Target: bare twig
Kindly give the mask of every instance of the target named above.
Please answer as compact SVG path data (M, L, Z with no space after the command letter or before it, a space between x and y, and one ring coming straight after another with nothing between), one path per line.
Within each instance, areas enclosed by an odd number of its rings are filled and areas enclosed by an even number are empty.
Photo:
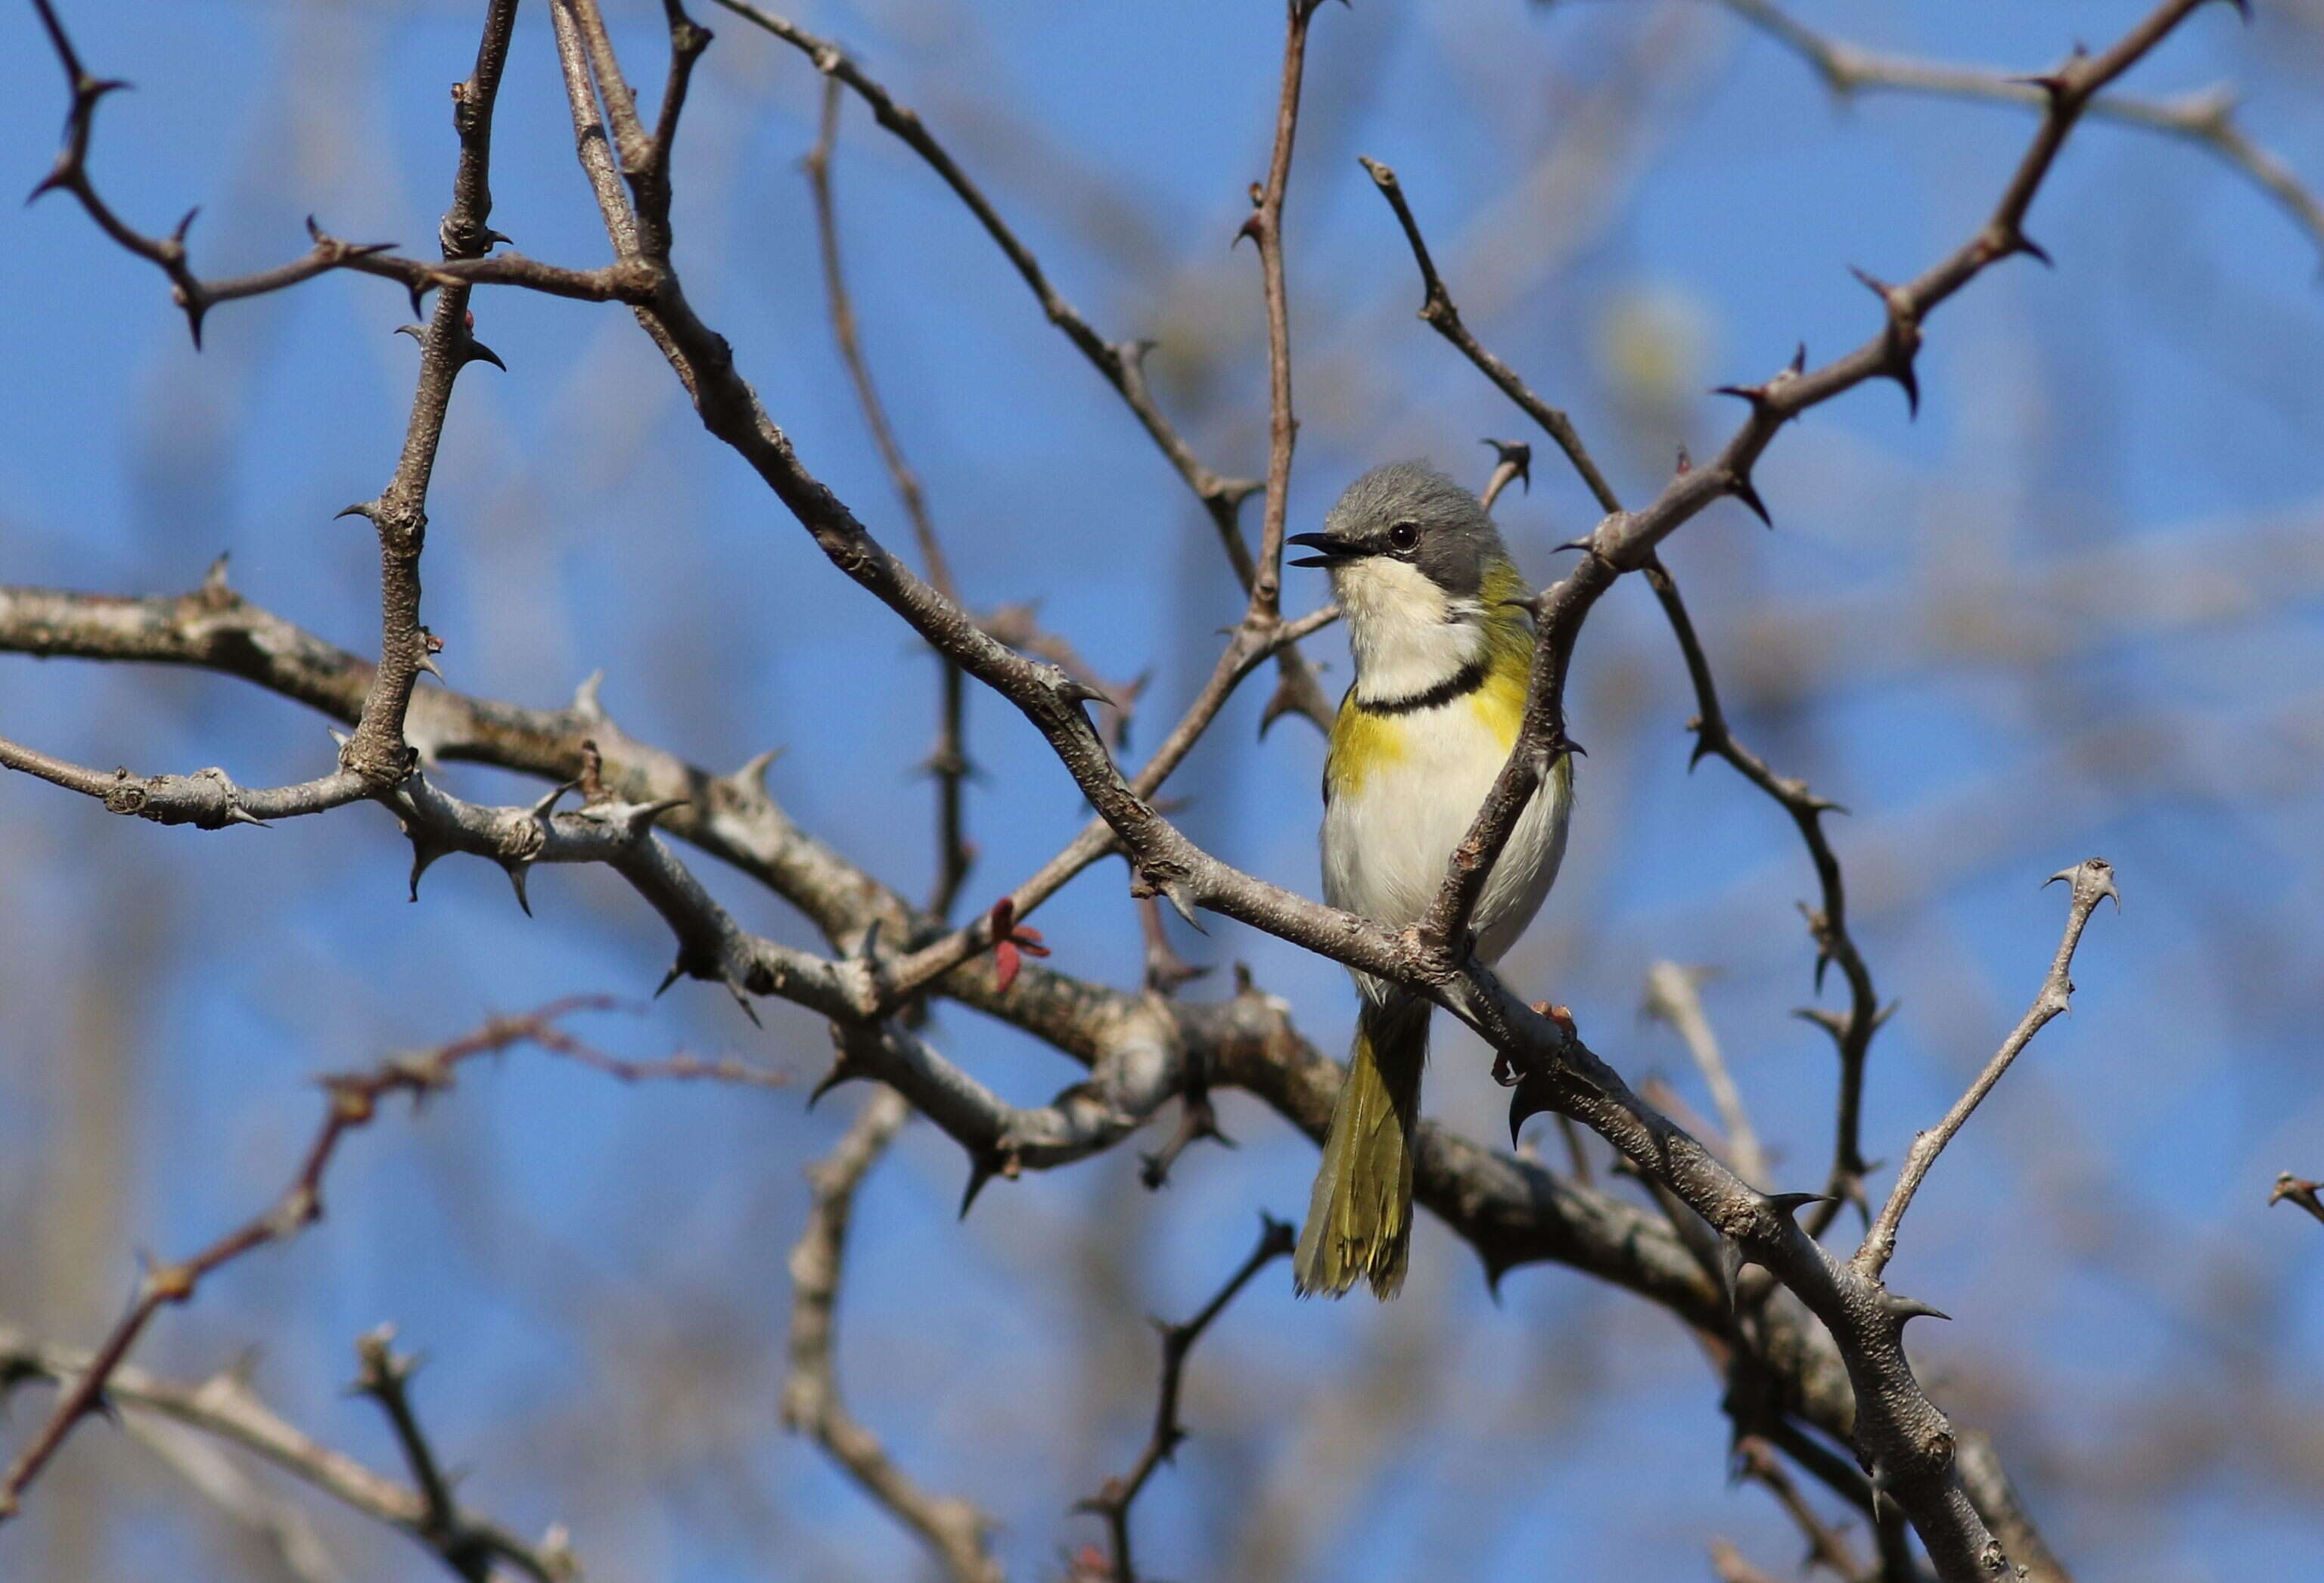
M417 761L403 735L409 703L421 669L434 670L431 640L420 621L420 563L428 524L426 502L454 384L461 370L474 362L501 362L473 336L469 286L458 281L440 287L429 324L420 334L420 373L401 452L391 479L375 499L346 509L373 522L381 552L382 634L380 658L358 725L341 750L341 765L381 790L401 782ZM472 76L455 91L455 123L461 146L451 205L440 225L441 248L447 260L481 259L501 237L488 226L492 204L489 173L493 115L513 24L517 0L492 0Z
M1825 1192L1831 1201L1811 1210L1810 1230L1820 1237L1836 1217L1841 1202L1854 1202L1868 1214L1862 1184L1868 1167L1861 1152L1860 1129L1865 1069L1872 1039L1889 1012L1880 1007L1870 971L1849 930L1843 870L1822 824L1824 815L1841 811L1837 804L1818 795L1802 779L1779 775L1735 736L1725 715L1708 658L1674 580L1657 557L1642 568L1679 644L1697 700L1697 714L1690 724L1697 738L1689 768L1707 755L1717 755L1784 809L1794 821L1817 875L1821 897L1816 907L1802 907L1817 950L1813 981L1820 991L1827 968L1837 962L1849 992L1845 1012L1810 1009L1800 1014L1831 1035L1840 1062L1833 1159Z
M1814 1510L1771 1446L1757 1436L1747 1436L1737 1444L1735 1455L1742 1473L1767 1489L1800 1530L1809 1545L1806 1560L1809 1565L1821 1566L1846 1583L1865 1583L1870 1575L1843 1534Z
M1880 53L1815 32L1767 0L1719 0L1720 4L1807 62L1836 96L1846 100L1860 93L1890 92L2008 104L2039 112L2048 101L2042 85L1999 71ZM2260 187L2324 250L2324 207L2280 158L2253 142L2236 124L2236 99L2224 86L2162 100L2108 92L2094 97L2085 112L2091 117L2157 132L2189 142L2214 155Z
M716 0L719 5L800 51L827 77L843 83L870 107L879 124L906 143L954 191L1016 270L1047 317L1115 391L1208 513L1239 583L1247 594L1255 594L1259 570L1239 525L1240 503L1261 487L1252 481L1222 477L1203 463L1156 403L1143 369L1146 342L1109 342L1057 291L1037 258L998 213L982 191L927 129L916 111L899 104L886 87L870 77L837 45L745 0ZM1267 718L1271 720L1286 711L1300 713L1328 732L1332 712L1304 660L1286 642L1272 649L1282 680Z
M134 1429L142 1420L166 1422L254 1454L363 1515L407 1532L448 1562L449 1559L425 1531L429 1506L421 1493L311 1439L265 1405L238 1372L224 1371L191 1385L163 1378L130 1365L120 1365L109 1375L104 1394ZM563 1583L578 1573L562 1527L553 1527L539 1543L530 1543L503 1527L465 1513L457 1531L464 1542L543 1583ZM0 1391L22 1380L41 1379L69 1387L89 1371L91 1356L44 1344L0 1326Z
M872 1091L832 1153L808 1172L815 1196L807 1226L789 1259L793 1294L788 1347L789 1368L782 1389L782 1413L788 1427L811 1434L842 1468L896 1518L919 1535L955 1583L1000 1583L1002 1574L985 1541L992 1521L965 1498L929 1495L896 1466L872 1431L854 1419L841 1398L836 1381L835 1316L854 1192L910 1113L897 1091L883 1086Z
M528 1015L491 1019L472 1034L426 1051L392 1057L367 1071L327 1076L320 1081L327 1098L326 1112L290 1183L272 1206L181 1261L148 1268L128 1309L64 1393L56 1407L0 1479L0 1522L15 1513L24 1492L82 1418L101 1408L109 1379L161 1306L189 1302L206 1276L259 1247L291 1238L323 1216L323 1180L344 1137L374 1120L382 1101L399 1092L420 1100L452 1087L456 1068L465 1061L528 1043L568 1052L576 1044L556 1026L573 1013L611 1006L601 998L576 998L549 1004Z
M1162 1369L1153 1430L1143 1451L1129 1473L1108 1477L1099 1493L1081 1502L1075 1509L1100 1514L1107 1523L1111 1551L1110 1576L1113 1583L1135 1583L1138 1576L1131 1558L1130 1513L1141 1490L1161 1462L1173 1459L1176 1448L1188 1437L1178 1414L1185 1358L1204 1332L1250 1281L1272 1260L1290 1255L1296 1243L1296 1229L1262 1212L1260 1235L1250 1255L1193 1320L1176 1323L1157 1322L1162 1343Z
M2053 961L2034 1001L1980 1072L1936 1127L1917 1135L1893 1188L1854 1259L1857 1265L1877 1279L1894 1254L1898 1227L1921 1183L1939 1156L2031 1040L2047 1023L2068 1009L2073 988L2070 975L2073 958L2091 914L2101 900L2111 898L2119 909L2120 898L2110 865L2101 858L2090 858L2044 882L2069 881L2070 893L2067 923Z
M842 102L842 87L836 78L825 78L817 139L803 161L816 214L820 255L834 336L862 414L911 528L928 582L955 603L962 597L929 515L922 486L895 436L860 345L856 318L843 267L831 172ZM974 850L964 831L964 786L973 770L964 739L966 682L959 668L940 654L939 737L927 766L937 787L937 872L927 910L948 917L973 861Z
M1668 961L1657 961L1647 969L1642 1008L1645 1014L1665 1023L1680 1035L1711 1093L1738 1174L1751 1184L1763 1187L1767 1183L1766 1165L1747 1108L1734 1082L1702 1006L1699 989L1699 972Z
M412 294L415 313L422 292L433 288L478 283L514 284L559 296L602 300L620 296L632 282L615 272L571 270L511 254L487 260L484 255L496 236L484 227L490 206L483 178L482 150L488 141L491 106L514 10L514 0L503 0L490 7L477 74L457 87L455 116L463 134L463 177L456 190L455 216L447 216L442 264L396 256L393 244L351 244L332 236L309 218L309 252L286 263L230 279L204 281L192 272L186 240L198 209L192 209L168 235L145 234L126 224L102 197L87 168L96 111L106 97L130 85L90 74L73 46L51 0L34 0L35 9L65 75L71 97L65 142L51 171L32 190L35 198L52 191L69 191L111 241L163 271L198 348L207 313L220 303L285 290L328 272L345 270L396 281ZM479 150L474 181L467 180L469 148Z
M254 825L327 811L369 796L373 789L362 776L346 769L290 787L249 789L236 786L223 768L209 768L187 775L134 776L124 768L108 773L80 766L0 738L0 768L12 768L102 802L109 812L144 818L165 824L185 824L213 830L234 824Z
M1264 620L1279 612L1281 561L1286 526L1290 469L1297 427L1293 407L1287 299L1282 244L1282 216L1298 120L1308 28L1323 0L1287 0L1286 36L1274 144L1266 180L1251 191L1253 209L1239 234L1252 238L1261 262L1268 334L1269 387L1269 452L1260 548L1250 591L1252 614Z
M1388 203L1404 231L1422 278L1425 298L1418 316L1438 331L1553 438L1582 480L1603 511L1620 511L1619 500L1599 469L1567 415L1541 400L1508 365L1482 346L1466 327L1437 269L1393 170L1379 161L1363 157L1360 161Z
M454 1571L473 1583L489 1583L493 1557L487 1542L467 1532L450 1483L440 1466L422 1428L409 1393L409 1382L420 1365L418 1357L393 1351L394 1327L384 1323L357 1339L358 1373L350 1389L374 1401L387 1419L422 1499L420 1537L438 1551Z

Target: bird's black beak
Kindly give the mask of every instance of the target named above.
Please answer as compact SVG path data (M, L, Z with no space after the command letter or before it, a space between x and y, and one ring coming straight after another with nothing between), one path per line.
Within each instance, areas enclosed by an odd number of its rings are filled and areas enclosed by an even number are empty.
M1360 552L1348 541L1329 533L1319 532L1292 535L1285 541L1289 545L1315 549L1318 554L1294 558L1289 564L1298 566L1331 567L1355 558Z

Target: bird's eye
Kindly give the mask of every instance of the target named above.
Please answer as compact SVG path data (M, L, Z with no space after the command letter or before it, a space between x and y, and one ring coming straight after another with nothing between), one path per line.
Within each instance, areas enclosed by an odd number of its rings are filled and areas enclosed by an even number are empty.
M1417 525L1410 521L1399 521L1390 529L1388 536L1390 544L1399 552L1408 552L1416 547L1420 535Z

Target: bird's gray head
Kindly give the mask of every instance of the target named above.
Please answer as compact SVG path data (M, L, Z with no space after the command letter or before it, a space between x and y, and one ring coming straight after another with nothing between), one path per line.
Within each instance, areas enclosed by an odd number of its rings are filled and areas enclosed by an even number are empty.
M1351 484L1328 513L1323 532L1294 535L1286 542L1317 551L1292 564L1333 568L1336 582L1345 582L1341 574L1371 559L1408 565L1454 601L1478 599L1489 566L1508 557L1492 520L1473 493L1423 461L1389 463L1369 471Z

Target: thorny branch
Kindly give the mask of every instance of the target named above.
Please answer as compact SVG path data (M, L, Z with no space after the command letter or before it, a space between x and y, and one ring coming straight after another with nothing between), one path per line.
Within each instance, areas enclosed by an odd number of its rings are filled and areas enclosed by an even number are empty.
M2034 1001L1975 1080L1936 1127L1917 1136L1886 1201L1870 1228L1853 1262L1868 1275L1877 1279L1894 1253L1899 1224L1935 1161L2032 1039L2044 1026L2068 1009L2074 987L2070 976L2072 961L2089 917L2101 900L2112 899L2119 909L2120 897L2110 865L2104 859L2093 858L2052 876L2044 885L2064 880L2071 887L2068 917L2059 947Z
M898 442L861 347L853 303L843 268L831 170L842 103L842 87L836 78L825 78L817 139L803 161L815 208L820 256L834 336L862 411L911 528L929 583L945 596L959 603L961 595L929 515L922 485ZM948 916L974 860L974 846L964 833L964 785L973 771L964 737L966 676L939 653L940 695L938 738L927 766L937 787L937 875L927 908L939 916Z
M381 656L359 723L341 752L341 764L378 791L401 783L416 761L403 734L409 702L421 669L435 670L431 637L421 624L420 563L428 526L427 498L455 381L468 364L501 360L473 336L468 285L453 281L439 288L430 321L420 331L420 373L402 449L391 480L375 499L346 509L372 521L381 551L382 628ZM493 116L516 13L516 0L492 0L472 76L454 91L455 124L461 145L451 206L440 225L440 242L447 261L483 258L502 236L488 226L492 205L489 173Z
M1813 981L1820 991L1829 965L1839 964L1849 995L1844 1013L1810 1008L1799 1014L1830 1033L1837 1048L1840 1069L1833 1159L1825 1190L1828 1201L1813 1207L1807 1223L1812 1234L1821 1237L1835 1219L1842 1202L1853 1202L1867 1211L1862 1183L1868 1166L1861 1153L1860 1127L1865 1071L1872 1038L1894 1008L1881 1008L1868 968L1849 930L1843 870L1822 824L1824 815L1841 811L1837 804L1819 796L1802 779L1779 775L1734 735L1723 711L1711 666L1676 584L1657 557L1643 569L1679 644L1698 703L1692 728L1697 739L1689 767L1709 755L1717 755L1784 808L1794 822L1817 875L1821 901L1803 910L1817 948Z
M865 1491L922 1539L955 1583L1001 1583L1002 1573L985 1542L991 1520L964 1497L933 1496L921 1488L891 1460L875 1434L853 1417L840 1396L836 1376L836 1307L855 1190L907 1119L911 1109L894 1088L875 1087L831 1154L808 1171L814 1196L807 1225L788 1260L793 1290L788 1348L788 1371L782 1388L781 1411L787 1427L810 1434Z
M798 50L828 78L843 83L870 107L880 124L905 143L957 196L1016 270L1049 319L1111 386L1208 513L1241 588L1256 598L1259 571L1240 526L1240 504L1262 486L1253 481L1222 477L1203 463L1161 410L1147 381L1143 363L1150 344L1141 341L1109 342L1056 290L1040 263L913 109L897 103L887 88L871 78L837 45L745 0L715 0L718 5ZM1332 712L1301 655L1286 641L1272 649L1281 678L1263 719L1270 722L1285 712L1300 713L1328 732Z
M1299 115L1308 25L1323 0L1287 0L1286 37L1275 138L1266 181L1251 189L1253 210L1238 235L1250 236L1260 256L1266 311L1269 386L1269 446L1260 551L1250 589L1252 619L1267 621L1279 613L1281 564L1286 520L1290 467L1297 427L1293 407L1287 295L1283 256L1282 217Z
M1567 414L1541 400L1508 365L1484 347L1467 328L1435 265L1393 169L1367 157L1360 161L1388 203L1404 231L1422 278L1425 296L1419 316L1453 345L1551 437L1579 474L1603 511L1619 511L1618 499L1591 456Z
M1631 512L1614 508L1584 541L1581 565L1540 595L1536 607L1540 633L1526 717L1506 768L1450 863L1444 887L1418 932L1442 973L1463 940L1466 920L1489 871L1538 785L1571 743L1566 735L1563 689L1574 642L1596 600L1623 574L1643 568L1664 539L1714 500L1730 496L1766 516L1751 481L1752 467L1782 426L1805 410L1876 377L1894 378L1914 399L1914 363L1926 316L1992 263L2020 253L2047 258L2024 230L2027 211L2065 141L2092 98L2160 42L2206 0L2165 0L2100 55L2078 54L2038 81L2047 99L2043 120L1989 217L1972 237L1913 281L1898 287L1861 276L1883 303L1886 322L1870 340L1835 362L1808 370L1803 347L1789 366L1761 385L1724 387L1750 408L1745 421L1709 465L1680 470L1648 507ZM1374 170L1413 240L1418 236L1390 172ZM1587 453L1570 447L1579 468Z
M1154 1425L1148 1443L1129 1473L1108 1477L1099 1493L1082 1502L1076 1509L1100 1514L1107 1523L1111 1552L1111 1583L1136 1583L1138 1574L1131 1559L1130 1510L1159 1464L1174 1459L1176 1448L1188 1437L1178 1413L1185 1360L1201 1336L1248 1284L1272 1260L1291 1255L1296 1241L1296 1228L1262 1212L1259 1240L1245 1261L1193 1320L1174 1323L1156 1321L1162 1343L1162 1366Z
M1839 99L1848 100L1863 92L1891 92L2009 104L2038 111L2046 107L2046 92L2041 84L1997 71L1880 53L1819 33L1767 0L1720 0L1720 4L1804 60ZM2231 89L2220 87L2163 100L2107 92L2092 98L2086 111L2090 117L2162 133L2203 148L2247 178L2269 196L2324 250L2324 206L2278 156L2254 142L2235 122L2238 105Z
M1766 1265L1821 1321L1796 1333L1801 1383L1837 1364L1848 1383L1838 1394L1801 1400L1800 1411L1858 1451L1873 1490L1908 1514L1945 1578L1982 1578L2008 1564L1997 1529L2017 1543L2006 1486L1956 1472L1953 1434L1914 1381L1900 1346L1903 1321L1927 1308L1890 1295L1872 1270L1839 1263L1789 1218L1805 1195L1762 1196L1630 1091L1571 1027L1518 1003L1457 943L1464 874L1489 870L1508 828L1565 741L1562 689L1575 636L1597 597L1709 502L1729 494L1756 505L1749 469L1784 420L1874 376L1908 383L1923 318L1987 265L2033 246L2023 233L2025 210L2073 124L2095 96L2183 21L2200 0L2167 0L2110 49L2038 80L2048 101L2042 125L1990 220L1964 247L1904 286L1878 285L1887 321L1866 346L1811 373L1802 359L1763 386L1738 388L1751 414L1711 465L1682 473L1642 511L1612 511L1587 541L1584 560L1538 603L1543 636L1519 747L1447 876L1450 928L1433 941L1397 934L1261 883L1204 853L1150 805L1152 789L1242 674L1293 640L1293 625L1239 628L1198 704L1135 784L1125 779L1082 711L1089 688L994 641L964 610L899 564L805 467L733 366L728 345L695 315L654 230L656 161L665 165L676 110L646 135L593 0L551 0L579 151L623 270L619 293L670 362L709 430L749 462L839 566L969 673L1008 697L1044 734L1111 833L1091 855L1119 843L1142 884L1186 913L1204 907L1431 995L1484 1035L1520 1074L1511 1118L1551 1108L1582 1120L1711 1225L1744 1261ZM796 999L834 1017L844 1056L902 1086L948 1130L1001 1127L980 1172L1072 1157L1072 1150L1016 1148L1005 1108L916 1038L875 1020L913 990L938 983L972 1002L985 992L967 963L989 942L964 931L916 964L880 958L864 914L909 912L863 889L848 898L825 888L837 865L792 849L755 858L838 916L853 914L863 955L842 964L794 956L749 977L748 989ZM1718 1293L1678 1242L1637 1215L1433 1128L1423 1128L1418 1173L1421 1201L1462 1227L1496 1271L1531 1256L1586 1259L1690 1315L1715 1323ZM1252 991L1221 1008L1147 1007L1160 1036L1148 1074L1184 1061L1189 1037L1207 1040L1206 1078L1254 1087L1313 1133L1328 1108L1334 1068L1289 1035L1279 1012ZM1062 325L1058 304L1035 266L926 134L830 46L727 0L850 85L968 200ZM1053 976L1016 1016L1084 1059L1101 1060L1091 1027L1107 997ZM501 814L411 796L424 824L443 821L497 851ZM650 869L641 887L676 925L704 916L678 877ZM1075 318L1084 348L1129 397L1136 354L1107 347ZM1095 1087L1095 1147L1122 1135L1145 1112L1114 1108ZM1505 1219L1479 1188L1513 1169L1526 1210ZM671 5L674 104L696 32ZM102 1348L64 1423L78 1418L135 1330L108 1357ZM601 789L591 749L581 759L590 802ZM149 1279L142 1310L178 1294ZM660 809L625 817L634 839ZM714 943L729 954L753 943L727 935ZM925 975L899 992L898 965ZM551 827L552 796L535 821Z
M52 191L69 191L111 241L163 271L198 348L206 315L217 304L287 290L330 271L344 270L396 281L412 294L415 313L426 290L482 283L508 284L583 300L613 300L635 284L618 272L571 270L510 253L486 259L489 241L503 240L482 229L490 201L483 185L482 151L488 140L492 97L504 54L513 0L500 0L490 10L477 74L461 86L455 114L464 131L463 183L456 190L454 212L472 215L474 228L446 229L444 262L430 263L395 255L392 244L351 244L330 235L309 217L310 251L288 263L227 280L201 280L191 270L186 241L199 208L189 209L168 235L143 234L122 219L101 195L87 166L97 109L108 95L130 86L122 80L97 78L85 68L51 0L32 0L40 20L64 72L71 98L65 139L52 169L32 191L34 199ZM475 184L465 181L470 122L478 128Z
M133 1422L143 1415L181 1425L251 1453L367 1517L406 1532L452 1564L451 1558L429 1528L430 1508L422 1493L313 1440L267 1407L239 1372L226 1369L190 1385L155 1376L131 1364L115 1367L105 1386L105 1398ZM456 1547L501 1560L540 1583L563 1583L579 1573L564 1531L556 1525L537 1543L528 1543L508 1529L463 1513L452 1534ZM24 1381L42 1380L69 1387L90 1370L91 1356L44 1344L0 1326L0 1394Z
M1642 1008L1645 1014L1668 1024L1682 1038L1711 1092L1738 1174L1756 1186L1768 1181L1766 1166L1748 1111L1729 1070L1701 1000L1697 972L1672 962L1659 961L1648 967Z
M161 1308L190 1301L206 1277L252 1251L295 1237L323 1216L323 1181L344 1137L374 1120L383 1100L406 1093L417 1103L453 1087L456 1067L476 1057L529 1044L559 1055L577 1055L588 1048L557 1025L576 1013L613 1006L602 998L576 998L549 1004L524 1016L493 1018L469 1035L425 1051L389 1057L367 1071L328 1075L320 1081L327 1100L324 1116L288 1186L270 1207L184 1259L147 1269L129 1307L62 1394L48 1418L0 1477L0 1522L14 1514L24 1492L83 1418L102 1409L108 1381ZM645 1075L648 1070L589 1052L590 1063L630 1076ZM665 1075L721 1075L712 1068Z
M467 1528L451 1486L420 1422L408 1388L420 1360L416 1357L393 1351L394 1327L383 1324L357 1339L358 1369L351 1390L374 1400L388 1421L422 1501L418 1536L441 1555L448 1568L471 1583L488 1583L494 1556L488 1535Z

